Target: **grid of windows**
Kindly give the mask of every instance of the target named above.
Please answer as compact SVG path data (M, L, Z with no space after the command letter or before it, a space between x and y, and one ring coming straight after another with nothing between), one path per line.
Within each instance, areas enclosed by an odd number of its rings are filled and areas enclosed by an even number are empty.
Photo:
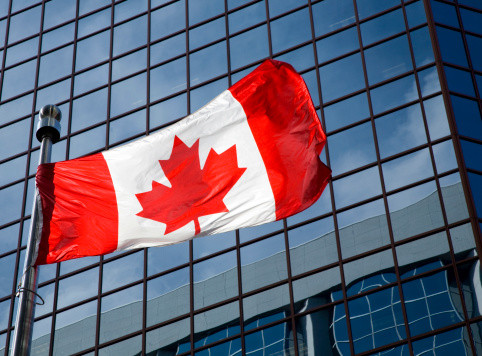
M36 307L32 355L299 355L407 355L432 354L482 355L481 276L479 258L482 218L482 30L482 6L478 0L16 0L0 1L0 59L1 63L0 128L0 351L6 354L13 337L17 301L13 294L23 266L40 144L33 137L40 107L48 103L58 104L63 113L61 139L53 148L52 161L70 159L115 147L160 129L195 111L268 58L288 61L303 75L327 135L327 145L320 158L333 169L333 178L320 200L304 212L279 222L198 239L177 245L79 259L40 267L38 291L46 303Z

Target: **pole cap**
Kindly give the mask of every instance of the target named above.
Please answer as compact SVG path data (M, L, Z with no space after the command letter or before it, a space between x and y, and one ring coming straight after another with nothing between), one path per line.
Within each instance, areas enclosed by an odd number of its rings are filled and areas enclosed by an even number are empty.
M43 137L50 137L53 143L59 142L60 136L60 131L61 127L60 122L62 116L61 111L56 105L49 104L49 105L44 106L40 109L39 118L39 122L37 127L36 136L38 141L42 142Z

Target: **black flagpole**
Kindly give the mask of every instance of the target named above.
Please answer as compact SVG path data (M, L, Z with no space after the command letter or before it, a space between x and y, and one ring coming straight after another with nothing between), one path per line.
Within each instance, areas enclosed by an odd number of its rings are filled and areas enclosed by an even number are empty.
M13 356L29 356L31 348L35 306L35 297L37 294L37 274L38 268L34 265L38 254L37 250L41 233L41 225L39 225L39 209L40 199L36 189L35 193L31 218L29 237L28 237L25 260L22 278L18 286L17 296L19 300L16 319L12 353ZM60 135L60 129L61 111L56 105L46 105L40 110L36 136L41 143L39 164L50 162L52 144L58 142Z

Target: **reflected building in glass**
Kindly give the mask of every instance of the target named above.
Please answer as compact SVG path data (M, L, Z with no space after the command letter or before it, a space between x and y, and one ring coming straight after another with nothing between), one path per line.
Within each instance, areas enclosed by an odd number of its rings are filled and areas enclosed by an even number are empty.
M333 169L333 179L318 202L305 211L286 220L169 246L74 260L40 267L38 291L46 303L36 307L32 355L267 356L404 355L482 355L482 286L480 265L482 209L482 3L478 0L107 0L6 0L0 2L0 57L1 61L0 132L0 350L6 355L12 341L17 304L16 283L22 272L40 146L33 136L40 107L48 103L58 104L63 113L61 140L52 147L55 162L109 149L157 131L197 110L269 57L291 63L304 76L328 138L321 158Z

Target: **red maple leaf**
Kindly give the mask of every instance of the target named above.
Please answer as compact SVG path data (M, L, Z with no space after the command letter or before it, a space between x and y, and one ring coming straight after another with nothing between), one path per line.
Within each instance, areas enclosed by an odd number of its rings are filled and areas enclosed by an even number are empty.
M199 157L199 139L189 148L176 135L170 159L158 161L171 184L171 188L157 182L152 181L152 191L136 194L138 200L144 209L136 215L167 224L165 234L172 232L194 221L196 235L201 233L198 217L229 211L222 200L239 179L247 168L238 168L236 149L234 145L219 155L211 148L203 169L201 169Z

